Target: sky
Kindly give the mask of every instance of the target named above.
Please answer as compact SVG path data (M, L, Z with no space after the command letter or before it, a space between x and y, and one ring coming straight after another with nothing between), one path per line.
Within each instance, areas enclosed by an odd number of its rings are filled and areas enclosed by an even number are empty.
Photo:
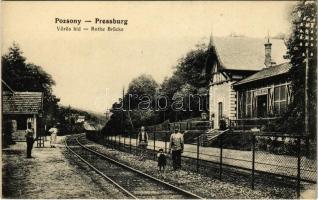
M165 77L171 76L173 68L182 57L199 43L207 43L212 32L214 36L227 36L233 33L240 34L250 37L264 38L269 34L274 36L280 33L288 33L290 28L288 13L293 2L274 1L270 2L261 1L257 2L247 1L232 2L228 1L196 2L189 1L181 2L93 2L12 2L2 2L2 56L7 51L14 41L19 44L28 62L42 66L44 70L51 74L56 83L53 88L54 94L61 99L60 104L97 112L104 113L121 95L123 87L127 89L129 82L143 73L152 75L157 82L161 83ZM106 19L123 19L128 20L128 25L116 25L125 31L105 31L101 32L81 31L57 31L57 26L71 27L75 24L55 24L55 18L68 19L94 20L95 18ZM81 26L89 28L96 24L82 22ZM95 27L106 27L114 25L102 24Z

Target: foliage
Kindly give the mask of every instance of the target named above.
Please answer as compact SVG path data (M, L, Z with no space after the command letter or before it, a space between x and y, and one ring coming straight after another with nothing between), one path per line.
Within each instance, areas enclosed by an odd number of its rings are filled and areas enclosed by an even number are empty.
M143 125L147 125L158 122L157 115L154 110L155 109L154 100L157 91L158 85L152 76L143 74L136 78L131 81L127 91L124 95L124 101L120 98L119 102L115 102L112 106L111 112L113 113L103 130L104 132L115 133L120 131L122 132L124 131L123 126L125 126L125 129L134 129L135 127L139 127ZM146 98L149 103L144 103L146 100Z
M208 51L206 51L207 47L205 44L198 44L197 46L196 44L196 49L191 51L187 53L185 57L181 59L176 67L177 70L177 74L187 83L197 88L203 87L207 87L208 86L208 82L203 73L205 70L206 64L206 60L208 56Z
M208 56L209 50L208 52L205 44L198 44L195 49L187 53L185 57L181 58L178 63L173 74L170 78L166 78L161 85L160 94L168 97L168 109L165 111L160 113L161 122L167 120L173 121L177 121L200 116L201 113L208 110L207 105L208 83L208 79L205 73L206 63ZM176 111L171 108L171 104L183 98L184 111ZM199 101L201 102L201 106L202 110L199 109ZM189 98L190 94L196 97L194 98ZM200 95L200 101L198 98Z
M152 77L148 75L142 75L132 80L126 93L124 96L124 103L121 99L113 104L111 111L113 114L104 129L104 132L114 133L126 129L131 129L138 128L143 125L151 125L160 123L168 120L172 122L200 116L203 111L207 111L207 102L208 80L204 74L208 52L205 44L200 44L195 47L197 48L187 53L185 57L181 58L178 63L174 68L175 70L170 78L165 78L162 84L158 85ZM147 103L143 104L141 102L150 102L151 104L146 110L142 110L140 106L147 106ZM182 105L183 109L179 110L173 109L177 104ZM137 97L141 97L146 94L149 98L134 98ZM123 105L124 111L116 109ZM158 109L158 103L162 109L162 106L166 108L162 110ZM129 107L132 111L127 111ZM125 125L125 129L121 127Z
M2 56L2 79L9 87L15 91L24 91L43 92L43 110L45 123L48 129L58 122L62 133L72 133L76 132L83 131L82 126L75 123L76 119L76 116L80 115L85 116L86 120L93 121L100 121L101 117L85 111L68 107L58 106L59 99L53 94L52 87L55 83L51 75L44 71L42 67L31 63L27 63L25 57L23 57L23 53L20 48L16 43L12 43L14 44L9 48L8 52ZM10 90L6 87L3 87L4 90Z
M304 123L305 103L304 99L305 95L305 69L306 49L308 47L309 57L308 95L309 99L308 105L309 115L309 125L310 133L313 138L316 134L316 117L317 109L316 105L317 97L317 84L316 80L317 68L317 51L316 46L317 42L316 29L317 25L316 16L317 9L315 0L308 2L301 2L296 5L291 12L292 26L292 33L287 43L288 47L288 53L290 57L292 66L290 72L290 76L292 84L292 88L293 98L285 117L283 118L282 123L288 130L288 132L302 133L304 129ZM313 46L310 45L306 47L306 29L309 28L304 26L310 21L313 21L313 34L309 33L309 38L312 42Z
M139 107L138 106L142 105L140 104L143 100L142 96L147 96L151 98L151 104L153 104L153 99L155 94L158 87L158 85L152 76L144 74L143 74L138 77L132 80L125 95L124 100L125 98L125 108L128 108L128 105L131 109L135 109Z
M2 56L2 79L15 91L24 91L43 92L43 111L47 116L48 118L53 119L56 114L58 106L59 99L52 93L52 86L55 85L55 82L50 74L46 73L41 67L31 63L27 63L25 57L23 57L23 53L20 48L16 43L14 43L9 49L8 53ZM4 91L9 88L4 87Z

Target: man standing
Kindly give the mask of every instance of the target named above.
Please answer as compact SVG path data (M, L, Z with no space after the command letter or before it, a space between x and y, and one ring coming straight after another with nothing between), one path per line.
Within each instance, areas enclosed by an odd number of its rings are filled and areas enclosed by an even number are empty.
M34 132L32 127L31 129L31 123L28 123L28 124L25 137L26 137L27 147L27 158L32 158L31 153L33 147L34 139Z
M144 157L144 155L148 145L148 135L146 131L145 133L145 128L142 126L140 131L138 135L137 142L138 140L138 146L141 150L141 159L145 158Z
M181 154L183 153L184 145L184 140L183 136L178 129L175 129L175 131L172 135L171 133L169 148L169 154L170 152L172 153L173 169L176 170L180 169L181 167Z

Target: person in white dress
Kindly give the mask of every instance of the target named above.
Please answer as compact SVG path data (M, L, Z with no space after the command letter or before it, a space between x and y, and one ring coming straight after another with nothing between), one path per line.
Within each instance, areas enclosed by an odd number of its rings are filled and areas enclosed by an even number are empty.
M49 129L49 133L51 134L50 139L50 144L51 148L55 148L57 135L58 131L58 130L55 125L53 127Z

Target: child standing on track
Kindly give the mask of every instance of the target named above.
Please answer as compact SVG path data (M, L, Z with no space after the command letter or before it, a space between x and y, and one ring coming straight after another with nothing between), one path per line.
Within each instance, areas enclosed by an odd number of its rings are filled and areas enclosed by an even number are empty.
M164 172L165 171L166 161L166 156L163 152L163 151L162 147L160 150L159 148L159 153L157 154L158 164L159 170L160 172L162 168Z

